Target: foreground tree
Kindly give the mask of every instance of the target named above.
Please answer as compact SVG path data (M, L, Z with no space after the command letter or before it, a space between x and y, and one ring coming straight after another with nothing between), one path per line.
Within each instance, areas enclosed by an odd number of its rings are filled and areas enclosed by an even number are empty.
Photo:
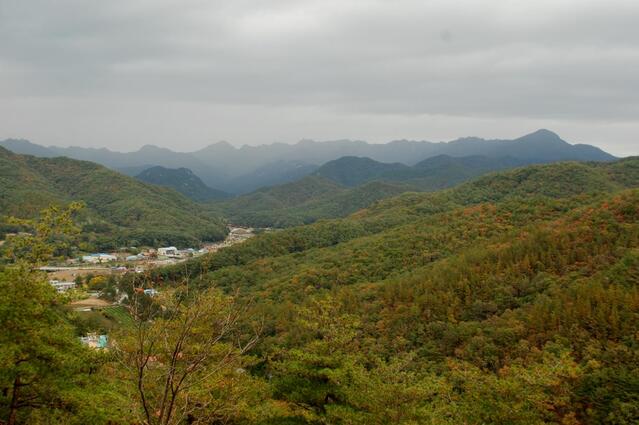
M165 425L183 423L210 423L227 419L235 413L228 409L236 403L238 395L237 386L251 379L243 370L247 360L243 355L258 341L259 329L253 329L248 335L241 332L240 319L244 319L248 309L238 307L232 298L214 290L190 292L188 286L175 290L167 290L152 301L142 294L136 294L130 304L135 326L118 337L117 349L119 358L135 387L143 422L149 424Z
M84 203L74 202L63 208L52 206L40 212L39 219L21 219L10 217L7 222L29 230L13 236L8 239L6 246L2 253L3 260L19 265L37 266L50 259L56 254L70 249L73 239L78 235L80 230L73 221L74 216L84 207Z
M18 423L20 412L43 408L54 408L64 403L60 396L64 391L69 375L78 372L78 366L83 363L79 360L84 353L61 315L55 308L55 294L46 282L29 268L23 265L17 267L6 268L0 275L0 321L2 328L0 335L0 398L8 425Z
M94 379L94 373L99 366L100 355L82 347L67 319L54 290L47 282L45 274L37 270L37 266L49 259L61 245L51 242L56 235L72 235L75 231L71 216L80 208L80 204L73 204L66 209L50 208L43 211L39 220L19 222L30 232L18 235L8 241L8 246L4 253L5 266L0 266L0 379L0 421L10 425L21 423L100 423L108 420L101 409L91 409L90 395L103 394Z

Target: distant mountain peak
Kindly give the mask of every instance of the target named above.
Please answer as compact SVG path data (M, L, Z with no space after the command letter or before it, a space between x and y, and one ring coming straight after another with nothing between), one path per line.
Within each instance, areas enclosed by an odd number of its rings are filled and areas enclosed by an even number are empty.
M560 139L560 136L556 133L550 130L542 128L537 130L529 135L535 135L547 137L552 137Z
M223 140L213 143L207 146L208 147L220 148L231 149L236 149L232 144L227 141Z
M223 154L234 152L238 149L227 141L219 141L215 143L212 143L194 153L209 153L209 154L213 153L218 155Z
M540 129L534 132L523 136L515 140L521 141L538 142L552 142L556 143L569 144L565 141L556 133L546 129Z
M165 149L167 148L162 148L155 145L149 144L144 144L139 150L139 152L161 151L167 150Z

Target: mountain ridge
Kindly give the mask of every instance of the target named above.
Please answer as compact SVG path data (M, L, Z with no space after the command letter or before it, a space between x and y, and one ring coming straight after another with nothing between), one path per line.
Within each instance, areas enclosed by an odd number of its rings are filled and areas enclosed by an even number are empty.
M201 202L224 199L231 197L229 193L211 188L204 184L200 178L189 169L184 167L173 169L160 166L156 166L145 169L134 177L147 183L171 188L195 201Z
M610 161L616 158L594 146L581 144L571 145L549 130L540 130L518 138L509 140L472 138L462 138L447 142L436 142L397 140L382 144L373 144L362 141L339 140L320 142L305 139L293 144L278 143L267 145L234 147L227 142L219 142L193 152L177 152L148 144L134 152L122 153L104 149L70 147L66 148L45 147L16 139L10 139L0 142L0 146L6 146L17 153L36 154L43 156L66 156L76 159L93 161L114 169L134 169L143 165L157 165L169 168L189 168L209 187L225 191L228 185L237 194L248 193L260 187L291 181L301 176L294 172L297 163L320 165L344 156L354 156L367 157L380 162L393 163L397 162L411 166L430 157L443 154L456 157L478 155L493 157L509 156L529 162L542 163L563 160L583 160ZM278 170L277 163L285 167L264 177L253 173L265 167Z

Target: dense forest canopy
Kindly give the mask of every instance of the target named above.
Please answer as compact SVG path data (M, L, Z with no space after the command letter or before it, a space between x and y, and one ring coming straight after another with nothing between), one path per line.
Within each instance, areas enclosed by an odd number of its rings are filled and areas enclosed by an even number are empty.
M429 194L410 194L383 201L348 218L269 234L184 266L159 270L155 278L161 283L199 274L202 287L213 286L259 300L256 308L266 318L266 336L258 347L275 389L277 398L313 412L299 423L515 423L635 423L639 416L637 320L639 316L638 288L639 200L639 184L639 160L632 158L609 164L570 163L529 167L487 176L450 190ZM402 409L395 410L397 397L403 400Z

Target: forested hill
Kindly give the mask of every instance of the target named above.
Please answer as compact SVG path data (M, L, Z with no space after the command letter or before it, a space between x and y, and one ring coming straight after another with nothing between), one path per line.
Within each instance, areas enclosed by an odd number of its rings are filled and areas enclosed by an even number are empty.
M87 207L82 219L83 235L89 248L105 248L127 245L170 243L182 246L195 244L201 240L216 240L224 237L226 229L220 218L207 212L183 196L173 190L143 183L133 178L125 176L94 163L64 158L37 158L32 156L15 154L0 147L0 215L10 215L26 218L35 216L42 209L52 204L62 205L72 201L84 201Z
M252 373L266 377L274 397L295 412L285 423L299 424L312 423L519 423L630 424L639 419L639 362L639 188L639 161L637 157L606 164L565 163L527 167L483 177L455 188L434 193L412 193L383 201L346 219L326 221L264 235L180 267L159 270L155 278L162 283L183 275L202 276L202 285L219 287L256 301L255 317L264 317L266 332L256 354L262 360Z
M263 227L287 227L311 223L319 219L343 217L360 209L367 207L376 201L410 191L431 191L452 186L486 172L514 167L523 163L513 158L464 157L458 158L439 156L427 159L411 167L400 163L383 163L368 158L347 156L326 163L311 175L294 182L272 187L263 188L251 193L219 203L213 207L238 224Z
M211 188L204 184L201 179L190 170L185 168L172 169L160 166L156 166L144 170L136 176L137 179L147 183L168 187L173 189L181 193L194 201L207 201L219 199L224 199L230 197L231 195L223 191Z
M325 220L309 225L297 227L267 234L224 252L234 252L237 258L247 259L246 255L266 256L306 250L336 243L380 232L424 218L462 208L466 208L484 203L503 203L522 210L535 210L537 204L542 205L555 199L569 200L576 205L586 203L605 195L628 189L639 188L639 157L632 157L613 162L601 163L588 163L570 162L528 166L483 176L449 189L427 193L412 192L382 200L343 219ZM321 191L335 190L335 184L324 179ZM195 269L188 272L193 274L198 267L199 261L190 263ZM291 193L283 189L283 193ZM262 250L268 245L268 250Z
M420 162L413 166L409 166L399 163L382 163L369 158L348 156L326 163L311 175L293 183L267 188L223 202L216 207L239 224L267 227L289 227L295 225L311 223L316 220L343 217L359 209L368 207L376 201L411 191L424 191L428 192L451 187L480 175L525 165L528 161L511 157L489 157L483 156L453 157L446 155L439 155ZM304 198L298 198L300 193L306 194Z
M319 219L326 218L342 217L368 206L375 201L397 195L413 189L409 186L399 183L372 182L352 188L346 187L328 179L318 176L307 176L295 182L261 189L246 195L213 204L211 209L229 218L233 223L260 227L288 227L311 223Z
M414 168L401 163L385 163L364 157L346 156L328 162L322 165L314 174L334 181L345 186L357 186L373 180L404 180L409 179L414 176Z
M325 164L318 169L314 174L329 179L346 186L355 186L372 181L402 182L411 186L417 190L430 191L453 186L463 181L485 173L525 165L531 162L511 157L498 157L494 158L482 156L456 157L445 155L439 155L424 160L411 167L400 163L382 163L369 158L357 157L343 157Z

